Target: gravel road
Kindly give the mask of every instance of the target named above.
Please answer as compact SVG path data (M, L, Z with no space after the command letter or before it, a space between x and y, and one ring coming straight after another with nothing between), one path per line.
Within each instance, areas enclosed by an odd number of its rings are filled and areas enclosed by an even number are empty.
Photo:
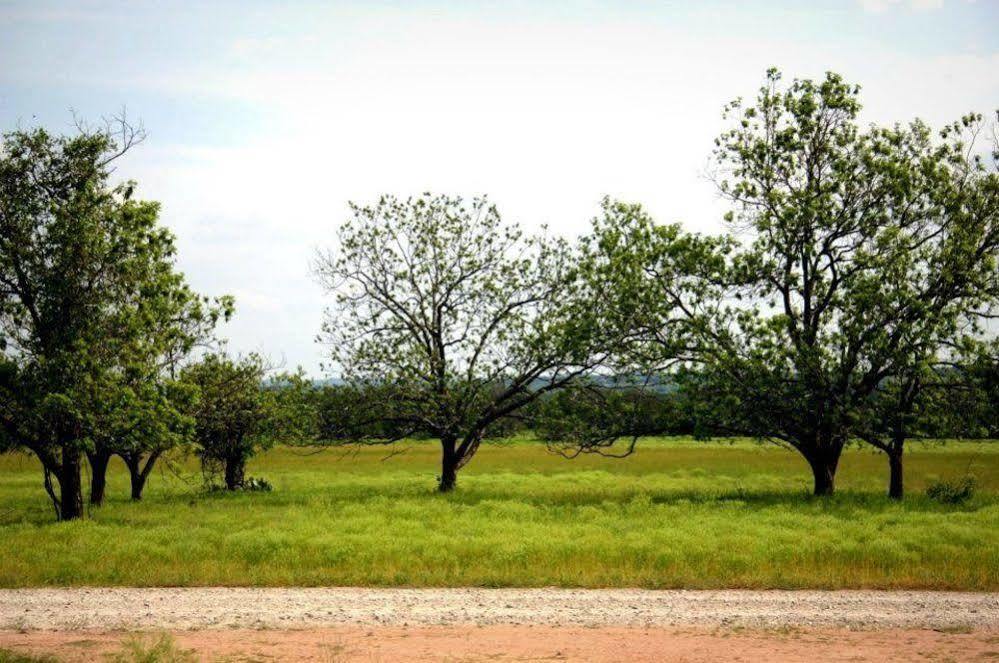
M999 628L999 593L918 592L904 591L695 591L532 589L213 588L82 588L0 590L0 630L168 629L177 630L209 628L319 628L353 625L390 626L474 625L621 626L714 626L758 628L803 627L836 627L853 629L916 628Z

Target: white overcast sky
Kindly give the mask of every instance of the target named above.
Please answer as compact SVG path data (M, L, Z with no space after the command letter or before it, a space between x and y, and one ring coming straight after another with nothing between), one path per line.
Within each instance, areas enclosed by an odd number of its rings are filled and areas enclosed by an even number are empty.
M315 248L331 245L348 200L367 201L382 193L406 195L427 191L490 196L507 219L573 236L585 231L604 194L643 203L662 221L681 221L693 230L716 231L724 210L703 175L724 102L755 93L768 66L777 66L789 77L816 77L832 69L863 86L864 122L896 122L921 117L937 126L973 109L987 113L999 106L999 0L823 0L808 2L471 2L57 2L0 0L0 127L37 126L71 132L71 110L94 120L126 107L130 116L142 119L150 137L118 170L123 177L139 180L139 196L163 202L162 219L178 235L180 266L202 293L236 295L237 317L222 330L234 351L258 351L319 376L323 350L315 342L325 301L307 266Z

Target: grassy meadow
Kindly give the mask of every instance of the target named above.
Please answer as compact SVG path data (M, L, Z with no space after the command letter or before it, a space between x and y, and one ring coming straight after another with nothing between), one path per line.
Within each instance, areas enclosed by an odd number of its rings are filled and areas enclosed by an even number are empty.
M644 440L634 455L623 460L589 456L567 461L529 439L487 444L460 474L456 492L441 496L434 491L439 448L434 442L413 442L395 456L383 447L315 452L279 447L250 461L247 474L267 478L274 486L273 493L209 494L200 489L200 474L192 459L178 463L179 472L157 469L140 504L128 501L127 472L117 459L110 469L108 501L82 521L57 523L42 487L42 474L35 458L23 455L0 456L0 587L104 585L149 586L218 585L536 586L686 588L907 588L999 590L999 442L914 444L906 458L907 499L900 505L885 498L886 459L866 448L849 449L842 460L834 498L810 498L811 475L803 459L789 451L748 441L697 442L685 439ZM961 476L969 472L978 478L978 492L960 507L929 501L923 491L928 480Z

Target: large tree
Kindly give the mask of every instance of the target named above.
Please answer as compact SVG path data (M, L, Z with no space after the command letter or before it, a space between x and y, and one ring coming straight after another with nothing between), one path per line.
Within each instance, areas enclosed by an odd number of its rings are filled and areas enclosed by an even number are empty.
M158 204L131 199L135 183L111 185L113 163L142 137L123 120L98 131L84 128L75 136L56 137L41 129L4 134L0 157L0 323L4 368L0 394L0 410L5 446L30 450L42 461L45 487L61 520L82 516L81 459L107 431L109 421L123 421L135 391L129 388L130 379L142 372L150 357L161 354L160 340L182 333L165 322L189 308L192 296L174 267L174 236L158 223ZM166 326L170 333L153 333Z
M336 299L328 311L322 337L329 344L334 362L359 395L377 389L384 397L376 406L344 413L353 442L386 444L411 435L426 435L439 439L442 451L439 491L453 490L458 471L470 461L489 432L545 393L569 384L597 366L605 341L600 339L599 299L589 296L578 276L573 253L565 242L548 236L529 237L516 227L502 222L496 208L483 199L472 200L427 194L406 200L384 197L371 206L351 205L352 217L339 228L339 247L319 256L314 267L320 281Z
M995 292L997 237L994 175L985 173L959 136L981 119L971 115L936 138L920 121L904 127L860 129L858 90L833 73L820 82L798 80L783 88L777 71L771 71L754 105L730 104L725 113L735 124L717 140L715 176L721 193L734 207L727 217L736 232L731 240L701 238L683 234L674 226L656 226L642 211L624 206L610 206L593 234L608 276L619 283L612 289L633 302L635 347L650 365L687 360L699 366L690 388L700 403L698 415L711 429L760 437L797 450L811 466L815 495L832 494L840 455L873 401L871 397L889 380L901 378L961 331L961 322L987 305Z

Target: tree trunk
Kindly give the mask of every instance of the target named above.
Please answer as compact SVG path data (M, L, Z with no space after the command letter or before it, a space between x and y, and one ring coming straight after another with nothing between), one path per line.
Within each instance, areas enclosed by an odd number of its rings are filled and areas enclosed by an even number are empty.
M439 492L444 493L453 491L455 489L458 460L455 447L457 441L453 438L441 438L442 450L442 465L438 488Z
M891 499L898 500L902 500L904 495L903 472L903 452L902 448L896 448L888 451L890 474L890 478L888 495Z
M131 500L136 501L141 501L144 488L146 481L146 476L141 472L131 473L130 490Z
M74 446L67 445L62 448L62 458L57 477L60 489L60 499L59 514L60 520L67 521L81 518L83 514L83 506L81 472L81 451Z
M148 477L153 467L161 452L157 451L151 454L143 467L141 452L126 454L122 454L122 458L128 468L130 474L131 494L132 501L140 501Z
M227 490L234 491L242 488L244 483L245 461L241 456L233 456L226 459L225 464L225 482Z
M141 501L146 478L141 470L139 454L133 454L123 458L130 473L130 493L132 501Z
M93 451L87 453L91 471L90 504L94 506L99 506L104 503L106 488L106 476L111 454L103 449Z
M812 470L814 482L813 495L818 496L828 496L834 494L835 484L835 477L840 456L842 452L842 443L833 442L806 454L806 458Z

